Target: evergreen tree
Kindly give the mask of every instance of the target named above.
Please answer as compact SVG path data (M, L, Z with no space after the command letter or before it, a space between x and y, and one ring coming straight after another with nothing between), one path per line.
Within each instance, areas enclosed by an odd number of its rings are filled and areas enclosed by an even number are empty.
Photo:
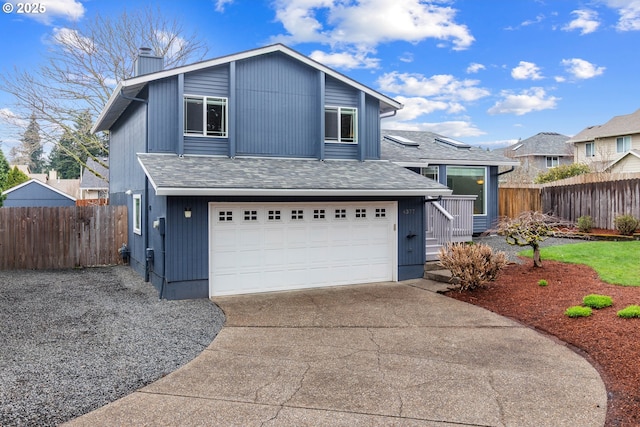
M6 189L7 181L10 168L8 161L7 161L3 151L0 148L0 193ZM0 194L0 207L2 206L5 196Z
M29 181L30 178L20 170L15 165L14 168L10 170L7 177L6 190L12 188L25 182Z
M18 147L14 147L11 152L14 163L25 164L29 166L31 173L44 173L46 165L43 153L43 148L40 135L40 127L36 119L35 114L32 114L28 125L21 139L21 143Z

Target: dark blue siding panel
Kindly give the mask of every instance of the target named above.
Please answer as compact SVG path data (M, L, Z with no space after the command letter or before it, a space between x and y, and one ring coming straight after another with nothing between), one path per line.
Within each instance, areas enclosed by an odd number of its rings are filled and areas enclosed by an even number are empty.
M366 140L360 142L364 144L365 159L373 159L377 160L380 159L380 134L379 101L367 95L365 103L365 130Z
M424 199L420 197L415 198L409 198L398 200L398 280L404 280L422 277L424 272L424 263L426 255L425 241L424 218Z
M75 206L75 201L46 187L35 182L32 182L10 192L7 196L3 203L3 207L58 207Z
M236 132L236 151L238 155L256 155L294 157L317 157L319 154L320 114L318 102L318 73L313 69L281 54L272 54L240 61L236 65L236 102L235 106Z
M358 146L354 144L325 143L325 158L328 159L354 159L354 160L358 158Z
M166 240L167 248L170 248L169 257L167 261L167 282L202 280L208 280L208 200L201 198L191 198L169 197L167 207L167 231ZM184 218L184 208L191 208L192 218Z
M177 152L178 144L177 136L178 134L178 104L180 100L178 96L178 88L177 77L173 77L157 81L150 83L149 88L149 152Z
M358 107L358 101L359 91L354 88L339 81L331 77L327 77L325 85L325 104L333 106L341 106Z
M229 143L228 139L201 137L190 137L184 136L184 150L185 154L219 155L228 156L229 154Z
M211 96L225 97L229 97L229 66L225 65L219 67L202 70L185 74L184 81L184 94Z

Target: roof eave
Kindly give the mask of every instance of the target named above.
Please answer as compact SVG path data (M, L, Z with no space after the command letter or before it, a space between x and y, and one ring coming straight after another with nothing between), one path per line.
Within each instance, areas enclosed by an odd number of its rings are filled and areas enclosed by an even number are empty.
M168 187L157 187L155 190L157 196L271 196L282 197L287 196L310 197L317 197L322 196L337 197L346 196L344 197L364 196L379 197L416 196L431 196L448 195L453 192L447 188L439 189L405 189L401 190L385 189L267 189L245 188L190 188Z

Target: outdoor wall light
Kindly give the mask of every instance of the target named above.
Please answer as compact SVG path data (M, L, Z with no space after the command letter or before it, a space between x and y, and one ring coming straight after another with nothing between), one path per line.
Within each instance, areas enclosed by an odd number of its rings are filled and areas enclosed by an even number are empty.
M191 208L189 207L188 207L184 209L184 217L187 218L191 218L192 214Z
M484 184L484 180L482 179L478 179L477 182L478 185L482 185Z

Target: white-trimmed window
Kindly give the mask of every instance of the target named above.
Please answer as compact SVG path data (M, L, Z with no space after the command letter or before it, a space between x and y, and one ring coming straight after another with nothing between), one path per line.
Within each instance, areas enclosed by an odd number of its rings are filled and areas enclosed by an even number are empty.
M142 211L141 194L134 194L133 197L133 218L132 216L133 232L136 234L141 235L142 217Z
M616 149L617 153L624 153L630 151L631 147L631 136L625 136L623 137L617 137L616 140Z
M553 168L559 166L559 157L557 156L546 156L546 167L549 168Z
M184 96L184 135L190 135L205 136L226 138L228 135L227 131L228 127L228 119L227 108L228 102L227 98L187 95Z
M357 144L357 108L349 107L339 107L327 106L325 109L325 141L330 142L342 143Z
M422 175L433 180L437 182L439 181L439 166L435 165L437 166L431 166L420 168L421 175Z
M486 205L487 189L487 167L481 167L453 166L447 166L446 170L447 178L447 186L452 190L452 194L457 195L473 195L477 196L474 202L474 215L486 215L487 211Z
M595 155L595 147L593 142L589 143L586 143L585 146L585 156L588 157L594 157Z

